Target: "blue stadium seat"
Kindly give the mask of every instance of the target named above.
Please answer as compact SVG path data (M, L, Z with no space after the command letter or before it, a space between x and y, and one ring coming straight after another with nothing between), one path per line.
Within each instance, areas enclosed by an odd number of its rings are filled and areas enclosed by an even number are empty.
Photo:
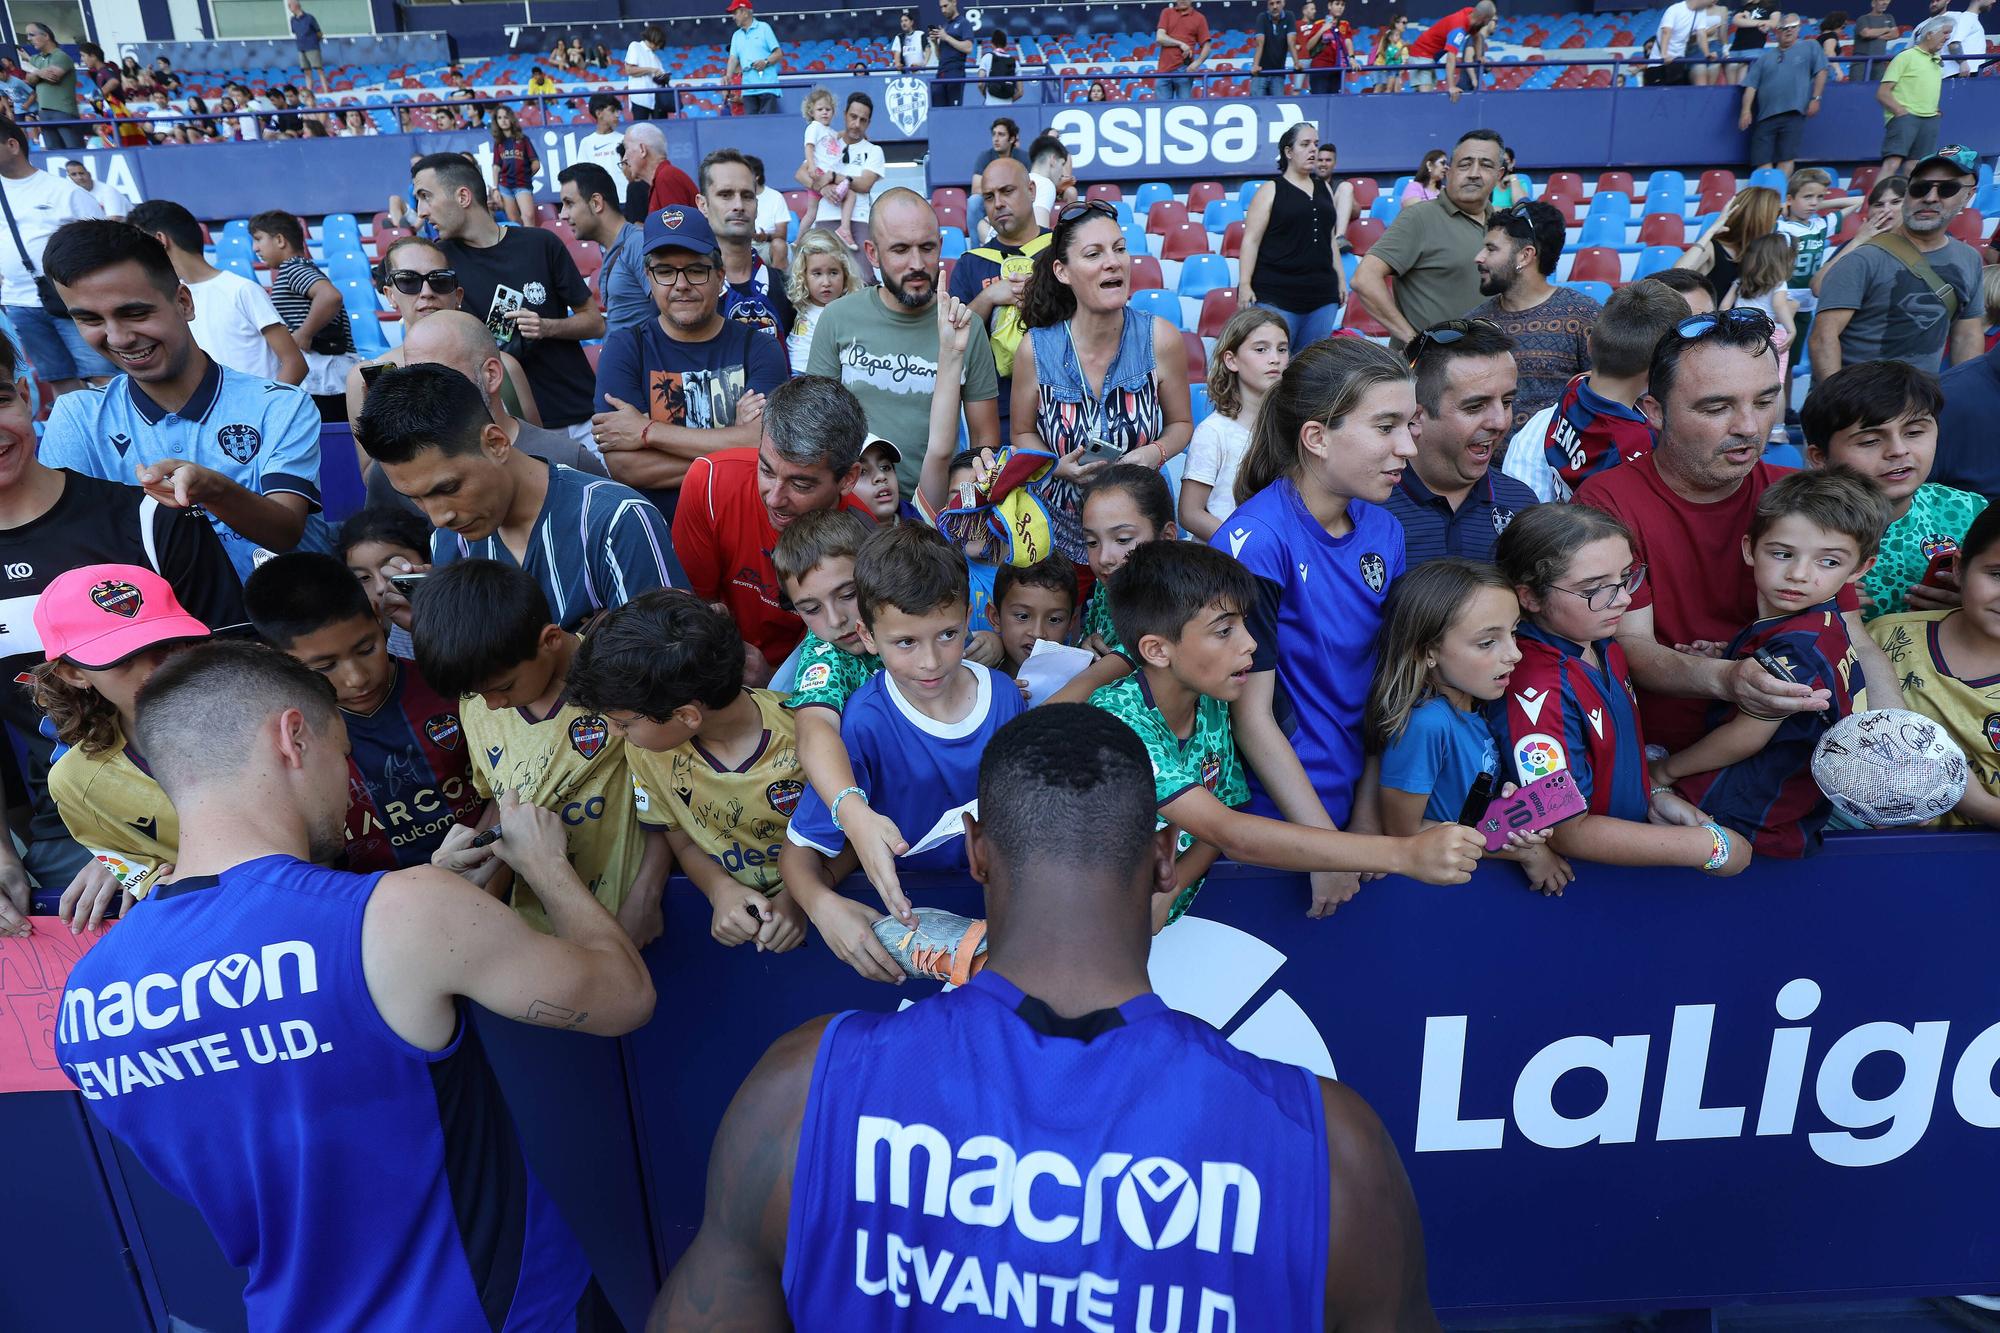
M1117 212L1118 220L1121 226L1129 226L1135 223L1137 219L1131 203L1122 199L1109 201Z
M968 247L966 233L956 226L946 226L941 229L941 242L940 259L956 259L962 256Z
M1133 308L1165 319L1177 329L1182 326L1182 318L1179 295L1159 289L1139 289L1132 293L1130 303Z
M1783 199L1787 189L1787 179L1785 173L1776 167L1764 167L1753 172L1748 183L1752 187L1764 187L1774 189Z
M1685 177L1678 171L1663 170L1654 172L1649 178L1644 203L1645 213L1671 213L1685 216L1688 200L1687 183Z
M1602 247L1622 250L1627 248L1627 223L1621 218L1592 216L1585 219L1577 245L1581 247Z
M1650 246L1641 251L1632 279L1637 280L1673 267L1683 253L1677 246Z
M1220 255L1208 254L1191 255L1183 262L1178 285L1178 295L1198 301L1213 290L1230 287L1234 280L1230 272L1228 260Z
M1206 231L1217 234L1225 233L1230 222L1244 221L1247 209L1246 201L1238 198L1212 200L1204 209L1202 216L1203 227Z
M1213 413L1214 409L1205 383L1190 384L1191 420L1193 425L1199 426L1202 421Z
M359 282L372 292L373 272L372 267L366 257L357 250L353 252L329 253L325 268L328 277L338 285L350 282Z
M382 332L378 312L381 308L376 292L368 280L350 278L336 282L349 315L356 347L366 356L378 355L388 349L387 339Z
M1613 219L1622 224L1632 218L1632 208L1629 196L1620 191L1600 191L1592 195L1586 215L1586 223L1593 219Z
M1369 211L1369 216L1380 221L1386 226L1392 224L1400 211L1401 205L1397 197L1399 191L1382 190L1377 196Z
M1589 297L1601 304L1609 300L1613 292L1611 284L1600 281L1575 281L1564 284L1569 288Z
M1173 199L1177 197L1171 186L1160 182L1149 182L1139 186L1134 201L1133 210L1136 215L1147 215L1154 203Z

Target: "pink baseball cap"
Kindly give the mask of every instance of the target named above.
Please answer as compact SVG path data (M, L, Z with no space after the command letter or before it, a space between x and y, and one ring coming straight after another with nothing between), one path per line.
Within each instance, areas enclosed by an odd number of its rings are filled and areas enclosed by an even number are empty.
M169 583L149 568L118 564L99 564L72 569L58 576L39 594L32 617L49 662L63 657L78 666L94 670L108 668L145 649L165 642L210 637L211 630L183 608Z

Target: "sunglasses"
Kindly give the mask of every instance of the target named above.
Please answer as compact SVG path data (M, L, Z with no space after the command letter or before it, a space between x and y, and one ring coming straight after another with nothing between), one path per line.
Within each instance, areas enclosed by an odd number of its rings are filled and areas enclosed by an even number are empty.
M1635 594L1645 581L1647 566L1641 562L1627 570L1622 578L1583 591L1551 584L1551 589L1579 597L1591 611L1600 612L1609 609L1621 592L1628 595Z
M433 294L442 295L458 290L459 283L455 270L447 267L426 272L400 269L390 273L390 283L396 291L406 295L416 295L426 284Z
M1488 220L1488 226L1502 228L1511 236L1530 241L1535 239L1534 220L1525 212L1525 205L1517 205L1491 214Z
M1057 219L1059 225L1070 225L1093 213L1098 213L1117 221L1118 215L1115 206L1103 200L1089 199L1071 205L1060 211Z
M1498 331L1499 327L1494 321L1483 319L1461 319L1445 322L1422 331L1405 346L1404 357L1413 367L1431 347L1447 347L1459 342L1477 329Z
M1913 199L1925 198L1934 194L1941 200L1948 200L1956 197L1967 189L1965 182L1958 180L1947 180L1930 179L1911 181L1906 196Z
M1684 340L1695 341L1717 335L1749 341L1754 338L1768 343L1775 334L1775 326L1770 317L1755 308L1739 306L1728 310L1703 313L1682 321L1675 327L1674 333Z

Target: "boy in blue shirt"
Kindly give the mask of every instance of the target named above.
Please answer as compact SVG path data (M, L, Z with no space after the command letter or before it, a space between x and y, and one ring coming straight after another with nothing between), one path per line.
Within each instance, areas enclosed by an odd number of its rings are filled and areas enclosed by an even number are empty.
M86 341L122 372L108 384L62 395L50 413L38 454L42 464L142 488L164 505L205 511L240 578L249 576L259 551L330 550L329 536L319 515L320 415L311 398L298 388L223 368L199 349L189 328L192 302L158 239L123 222L89 219L66 224L49 239L42 259Z
M881 914L824 886L820 868L845 850L841 805L859 796L913 840L901 863L911 869L965 869L962 815L975 807L979 758L992 734L1025 708L1018 691L987 668L963 661L968 630L969 598L964 556L941 535L917 524L898 524L872 533L855 556L853 577L862 648L880 657L884 669L856 690L842 713L840 730L854 778L828 802L810 785L793 815L779 865L786 887L839 956L865 977L900 982L903 972L872 929Z
M367 592L338 558L316 553L294 553L269 560L254 572L243 588L246 607L259 637L324 676L334 690L349 739L350 802L346 825L346 869L357 872L398 869L427 864L455 822L476 823L483 803L473 787L457 705L434 690L412 663L390 656L384 625L373 609Z

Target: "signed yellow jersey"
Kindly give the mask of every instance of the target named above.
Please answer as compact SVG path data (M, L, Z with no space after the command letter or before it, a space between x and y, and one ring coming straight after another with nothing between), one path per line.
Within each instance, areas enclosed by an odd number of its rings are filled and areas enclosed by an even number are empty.
M155 779L134 758L121 739L116 748L92 757L79 748L68 749L52 766L48 779L49 791L72 838L106 866L134 896L143 898L164 869L178 857L178 826L176 812Z
M804 789L804 776L796 749L794 715L783 706L783 696L764 690L752 690L765 732L757 752L740 768L727 768L703 749L698 737L670 751L654 753L629 746L627 750L639 820L648 825L676 829L740 883L771 896L782 887L777 864L788 821Z
M1967 757L1971 780L1982 784L1989 793L2000 794L2000 675L1970 680L1951 673L1937 639L1944 619L1958 611L1932 611L1882 616L1867 623L1867 630L1888 657L1907 708L1936 720ZM1935 822L1944 827L1974 826L1974 822L1950 811Z
M569 831L569 859L579 878L606 909L616 914L625 900L643 857L644 831L638 822L624 743L601 717L563 702L550 717L538 719L521 709L490 710L474 695L460 703L460 720L466 739L474 787L483 798L513 788L524 799L560 814ZM530 924L548 931L546 913L530 889L517 881L513 905Z

